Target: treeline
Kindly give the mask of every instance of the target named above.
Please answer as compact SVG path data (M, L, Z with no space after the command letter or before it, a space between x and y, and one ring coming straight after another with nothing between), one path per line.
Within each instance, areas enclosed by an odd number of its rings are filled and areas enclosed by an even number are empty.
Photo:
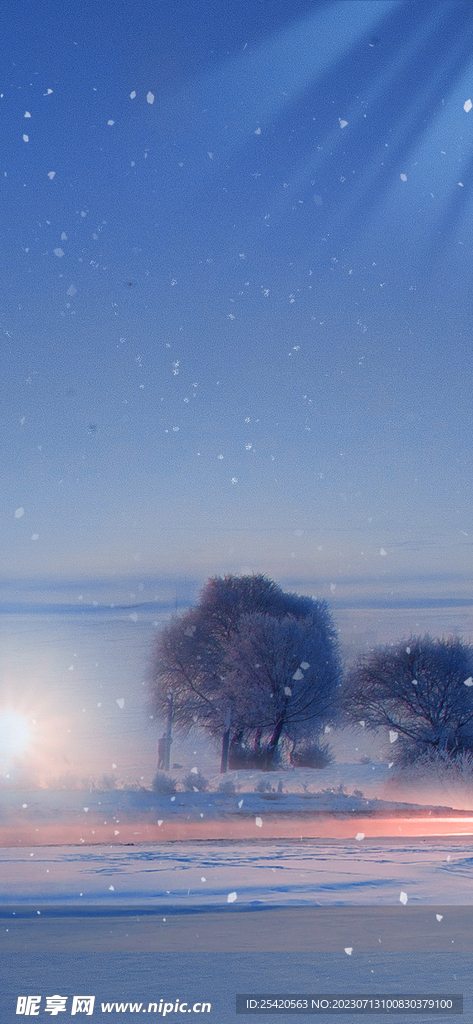
M330 761L330 748L324 737L335 726L358 725L384 734L390 745L390 758L401 768L430 760L451 763L473 750L473 649L458 638L411 637L396 644L377 647L361 657L349 670L343 673L337 634L326 602L286 592L264 575L212 577L203 589L197 605L167 624L157 636L149 678L153 708L168 724L161 742L161 767L168 768L172 728L187 732L196 724L222 741L221 770L249 767L272 770L283 757L295 766L322 767Z

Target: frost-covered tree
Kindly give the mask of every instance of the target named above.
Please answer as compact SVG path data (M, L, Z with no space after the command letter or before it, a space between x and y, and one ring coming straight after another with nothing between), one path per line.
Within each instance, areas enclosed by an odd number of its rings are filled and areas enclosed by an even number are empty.
M296 722L318 724L330 702L329 697L339 680L338 642L326 603L286 592L263 575L229 576L211 578L201 593L198 605L165 626L157 636L150 681L154 708L165 718L171 695L175 726L186 732L196 723L216 736L231 728L227 738L235 748L245 735L251 734L253 746L260 752L262 743L266 742L265 761L270 764L282 734L295 736ZM284 692L293 686L294 693Z
M279 619L266 613L255 613L241 617L238 632L232 637L226 652L226 671L222 688L234 710L232 716L239 733L253 736L255 757L267 770L272 766L281 737L290 739L294 748L298 738L316 734L334 713L336 691L339 681L338 645L326 607L315 606L311 614L298 619L292 614Z
M344 689L343 706L350 721L354 723L363 722L368 728L376 730L384 728L390 732L393 760L402 765L412 764L421 758L432 756L453 760L467 750L473 750L473 648L456 637L437 639L425 634L422 638L414 636L395 645L376 648L361 658L347 676Z

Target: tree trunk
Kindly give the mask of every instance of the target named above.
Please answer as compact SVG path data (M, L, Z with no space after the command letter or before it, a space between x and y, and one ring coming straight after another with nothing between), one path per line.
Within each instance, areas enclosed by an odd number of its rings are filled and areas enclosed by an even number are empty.
M256 730L254 742L254 753L259 754L261 750L261 741L263 730L259 728Z
M227 772L228 766L230 743L231 725L231 713L229 709L226 717L224 731L222 738L222 745L221 758L220 773L222 774Z
M274 755L277 748L284 724L285 718L284 713L277 722L269 741L266 752L265 766L263 770L268 771L272 770Z
M241 763L239 763L238 758L238 750L240 746L243 739L244 734L244 730L240 729L231 739L229 746L229 767L235 769L241 768ZM234 755L236 750L237 752L236 764Z

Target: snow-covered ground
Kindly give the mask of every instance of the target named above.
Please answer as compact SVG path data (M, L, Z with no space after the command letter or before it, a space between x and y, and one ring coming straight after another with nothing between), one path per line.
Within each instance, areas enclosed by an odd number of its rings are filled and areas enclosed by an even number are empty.
M147 789L115 789L107 791L96 789L49 790L41 789L23 791L12 788L0 790L0 826L42 826L68 824L81 821L87 828L92 820L98 824L168 820L243 820L249 815L292 816L325 815L348 816L431 814L435 810L451 808L467 813L473 807L473 799L465 792L437 791L435 801L423 799L422 791L396 788L391 781L392 773L388 764L378 762L374 764L335 764L323 770L299 769L268 773L257 771L237 771L208 778L206 791L199 791L199 770L196 765L192 772L178 770L171 773L177 790L163 795ZM184 790L184 776L196 780L197 786Z

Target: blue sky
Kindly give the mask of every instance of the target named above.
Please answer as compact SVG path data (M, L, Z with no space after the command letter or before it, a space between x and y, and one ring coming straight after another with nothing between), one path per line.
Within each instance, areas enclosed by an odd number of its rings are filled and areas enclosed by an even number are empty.
M473 263L471 228L472 59L473 13L466 2L363 2L222 2L30 3L0 3L0 87L3 286L1 304L3 477L0 507L3 524L2 574L12 584L127 578L204 580L209 574L255 570L328 594L332 585L360 600L390 595L465 596L471 592L471 278Z

